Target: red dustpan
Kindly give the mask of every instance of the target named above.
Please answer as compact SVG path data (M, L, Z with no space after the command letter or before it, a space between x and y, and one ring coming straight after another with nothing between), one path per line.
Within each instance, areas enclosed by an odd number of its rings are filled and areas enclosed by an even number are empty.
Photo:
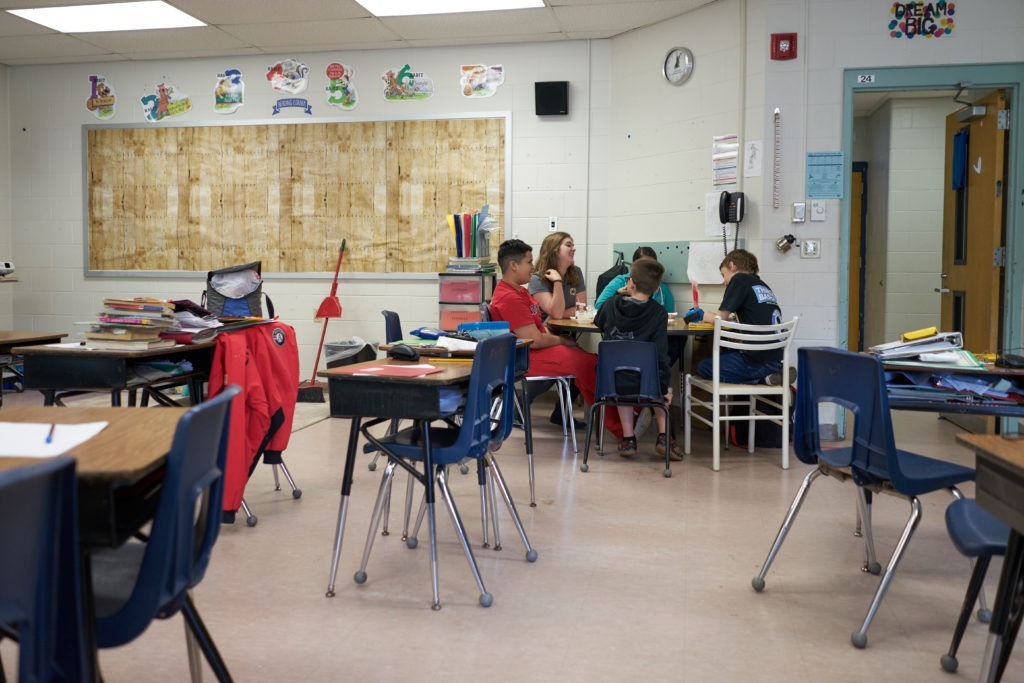
M342 305L337 295L338 279L346 245L344 238L339 251L334 278L329 295L322 301L315 315L316 320L323 319L323 327L314 365L312 377L307 383L300 383L298 397L299 402L324 402L323 390L316 380L319 362L322 352L328 323L331 318L342 318Z

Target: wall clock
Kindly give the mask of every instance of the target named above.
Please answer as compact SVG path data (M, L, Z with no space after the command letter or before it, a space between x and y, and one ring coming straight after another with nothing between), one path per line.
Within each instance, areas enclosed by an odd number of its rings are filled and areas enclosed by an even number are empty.
M688 48L682 47L674 47L666 54L662 69L663 75L668 82L674 85L681 85L689 79L692 73L694 66L694 58L692 53Z

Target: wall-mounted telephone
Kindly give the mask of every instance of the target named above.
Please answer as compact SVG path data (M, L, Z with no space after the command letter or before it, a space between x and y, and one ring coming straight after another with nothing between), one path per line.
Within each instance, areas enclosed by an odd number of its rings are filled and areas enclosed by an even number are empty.
M719 213L719 218L721 223L738 223L742 221L744 216L744 193L723 191L720 196Z

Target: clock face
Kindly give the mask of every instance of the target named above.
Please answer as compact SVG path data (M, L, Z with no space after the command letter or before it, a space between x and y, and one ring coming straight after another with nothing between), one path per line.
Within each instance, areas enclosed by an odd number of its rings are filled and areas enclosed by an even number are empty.
M667 54L663 66L663 75L668 82L674 85L680 85L687 81L692 73L694 65L694 60L692 52L688 49L683 47L678 47L671 49Z

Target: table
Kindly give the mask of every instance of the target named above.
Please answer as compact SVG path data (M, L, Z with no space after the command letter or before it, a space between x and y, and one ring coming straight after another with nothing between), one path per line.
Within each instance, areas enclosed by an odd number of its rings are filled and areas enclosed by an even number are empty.
M203 383L207 378L212 364L216 341L209 341L190 345L178 345L170 348L139 350L93 349L81 345L69 344L16 347L13 351L23 356L25 388L40 390L44 396L44 405L54 405L58 400L58 391L78 392L110 390L112 406L121 406L120 391L129 390L129 405L135 404L135 390L143 389L146 395L165 405L177 405L174 401L161 393L161 389L188 384L192 404L202 401ZM137 364L156 360L180 361L186 360L192 363L194 372L148 381L136 377L131 371Z
M83 555L82 568L83 596L90 596L89 553L93 550L121 545L135 532L152 519L156 510L166 457L170 450L175 429L185 408L154 410L138 408L79 408L59 411L52 407L21 406L3 411L0 421L69 424L106 421L109 425L96 436L72 449L68 454L76 459L78 487L80 549ZM91 599L87 599L84 629L92 671L83 672L86 680L98 680L97 653L93 628ZM35 458L1 457L0 469L9 469L39 461Z
M976 454L976 496L978 504L1010 525L1011 532L1001 574L989 629L990 633L979 680L983 683L991 683L1000 680L1011 653L1024 611L1020 602L1024 594L1024 441L991 434L959 434L958 440L974 449Z
M549 318L543 322L547 327L561 331L568 331L584 333L600 333L600 329L592 322L580 322L573 318L563 319L553 319ZM710 336L714 333L713 326L709 327L692 328L679 317L668 321L667 329L669 337Z
M20 378L24 377L23 372L14 368L14 357L13 348L18 347L57 343L67 334L63 332L34 332L6 331L0 330L0 370L9 369ZM0 408L3 404L2 377L0 377Z
M367 417L416 419L426 423L443 416L441 398L444 390L468 384L473 363L463 362L437 363L442 372L416 377L392 377L352 375L352 370L365 366L392 365L410 365L406 362L384 359L319 371L318 376L327 378L330 410L331 417L352 418L341 489L341 500L335 535L329 581L326 596L333 597L355 464L361 419ZM425 443L425 499L431 536L435 535L436 525L435 513L434 470L429 443ZM431 543L431 567L437 567L436 548Z

